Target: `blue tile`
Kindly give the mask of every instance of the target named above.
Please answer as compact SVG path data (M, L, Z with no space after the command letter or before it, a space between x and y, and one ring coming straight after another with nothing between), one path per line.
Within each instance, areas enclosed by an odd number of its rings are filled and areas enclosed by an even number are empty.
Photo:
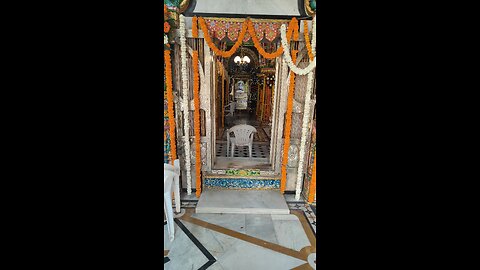
M204 180L204 185L207 187L219 187L223 188L250 189L280 189L280 179L264 180L255 179L233 178L209 178Z

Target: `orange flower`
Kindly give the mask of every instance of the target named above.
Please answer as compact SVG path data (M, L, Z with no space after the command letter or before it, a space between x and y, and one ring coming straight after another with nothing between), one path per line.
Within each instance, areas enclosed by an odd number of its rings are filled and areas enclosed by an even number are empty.
M309 37L308 30L308 23L305 19L304 24L304 32L305 44L307 48L308 54L311 61L313 61L314 56L313 55L311 44Z
M271 59L275 58L279 56L283 53L283 47L280 46L277 50L277 51L271 53L267 53L261 46L260 42L257 37L256 35L254 26L252 21L249 20L248 23L248 30L255 47L258 51L264 58Z
M252 21L248 21L248 30L253 42L255 47L260 54L265 58L268 59L272 59L280 56L283 52L283 47L280 46L275 52L269 53L266 52L261 45L261 44L256 35L254 26ZM292 18L292 19L289 24L287 32L287 40L289 41L291 38L292 32L295 32L298 41L298 25L296 26L297 22L296 18Z
M166 4L164 4L164 14L165 16L168 12L168 10Z
M200 27L204 34L204 38L207 43L213 52L217 55L222 57L227 58L233 55L242 43L244 37L247 31L250 35L255 46L259 52L264 58L271 59L275 58L279 56L283 53L283 47L279 47L276 51L271 53L267 53L262 47L255 33L255 29L252 21L247 18L242 24L242 28L239 34L237 41L232 48L228 51L223 51L217 48L209 35L207 26L205 20L201 17L195 18L195 16L192 20L192 33L194 37L199 34L195 27L198 21ZM292 32L294 35L294 39L298 40L298 22L296 18L292 18L289 24L287 32L287 40L291 40Z
M200 197L201 189L201 159L200 138L201 134L200 133L200 108L199 85L199 81L198 58L198 52L196 49L193 53L193 57L192 61L193 67L193 77L194 81L193 85L194 105L194 125L195 147L196 161L195 165L196 171L196 194L197 198Z
M165 69L166 82L167 98L167 103L168 118L170 127L169 132L170 132L171 148L171 162L173 166L173 161L177 158L176 151L175 128L175 122L173 104L174 104L172 79L171 58L170 54L170 50L164 50L165 64L166 68Z
M192 19L192 32L193 38L198 38L198 29L197 18L195 15Z
M208 45L215 54L216 55L226 58L230 57L235 53L242 43L248 27L246 21L242 24L242 28L239 34L237 41L229 51L223 51L218 49L213 42L210 36L209 35L207 26L205 21L202 17L198 17L198 21L202 30L204 34L204 38Z
M298 21L295 17L293 18L292 19L292 24L288 27L292 26L294 34L294 37L293 37L295 41L298 41L299 37L299 30Z
M287 101L287 105L285 125L285 133L284 148L281 172L282 174L280 186L280 190L283 195L284 191L286 186L287 168L286 167L288 163L288 155L290 143L291 128L292 118L293 105L293 101L295 86L295 73L292 71L290 71L290 80L288 97ZM292 50L292 61L295 62L298 51L296 50Z
M167 33L169 32L170 28L170 26L168 22L164 22L164 32Z

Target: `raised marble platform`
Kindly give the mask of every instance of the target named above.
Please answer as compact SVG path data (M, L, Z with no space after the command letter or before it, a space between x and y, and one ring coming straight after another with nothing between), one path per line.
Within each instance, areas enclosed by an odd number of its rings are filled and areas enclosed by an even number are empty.
M275 214L279 215L286 214L290 214L290 212L283 195L278 190L203 190L196 208L196 213L241 214Z

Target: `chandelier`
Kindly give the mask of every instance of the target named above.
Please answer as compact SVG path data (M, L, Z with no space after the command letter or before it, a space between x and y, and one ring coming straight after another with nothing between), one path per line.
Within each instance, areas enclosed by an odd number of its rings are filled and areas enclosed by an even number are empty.
M238 65L246 65L250 63L250 58L247 56L240 57L242 56L237 56L234 58L234 62Z
M250 62L250 58L248 56L244 56L243 49L241 46L240 51L240 55L238 55L234 58L234 62L238 65L248 65Z

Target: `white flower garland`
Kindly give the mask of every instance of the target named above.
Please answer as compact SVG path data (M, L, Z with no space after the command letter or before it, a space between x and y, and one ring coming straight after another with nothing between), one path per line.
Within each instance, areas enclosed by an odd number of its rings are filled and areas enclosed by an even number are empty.
M185 134L184 138L185 152L185 157L187 176L187 194L190 195L191 193L191 154L190 149L189 128L190 130L189 121L189 109L188 86L187 82L188 78L187 69L187 48L186 44L185 23L185 17L182 15L180 15L180 36L181 58L182 83L183 97L182 104L184 115L184 128Z
M311 102L310 98L313 89L313 85L314 73L310 72L307 77L307 91L305 99L304 111L303 118L303 122L301 140L300 147L299 160L299 164L297 173L296 192L295 199L299 201L303 180L303 169L304 165L305 147L309 125L310 112L311 108Z
M312 26L312 36L311 45L312 53L315 57L316 55L316 15L313 19Z
M283 24L280 29L281 35L281 42L284 52L285 59L289 67L295 74L300 75L305 75L311 73L312 71L316 66L316 55L314 58L306 68L302 69L298 68L293 62L290 53L290 47L286 37L286 26L287 25ZM315 31L316 33L316 17L314 17L313 22L312 33L313 31L312 38L312 52L314 56L315 54L315 50L316 36Z
M310 98L313 90L313 85L314 75L313 70L316 65L316 56L313 60L305 69L300 69L296 66L294 64L289 53L290 51L289 45L286 40L286 30L283 24L281 31L282 45L284 49L285 57L287 63L291 70L295 73L299 75L303 75L308 74L307 79L307 91L305 99L304 111L302 123L302 132L300 145L299 158L299 164L297 172L296 190L295 199L300 200L301 189L303 183L304 159L305 161L306 141L308 132L311 106L311 102ZM312 38L311 45L312 53L315 57L316 53L316 16L313 20L312 31Z

